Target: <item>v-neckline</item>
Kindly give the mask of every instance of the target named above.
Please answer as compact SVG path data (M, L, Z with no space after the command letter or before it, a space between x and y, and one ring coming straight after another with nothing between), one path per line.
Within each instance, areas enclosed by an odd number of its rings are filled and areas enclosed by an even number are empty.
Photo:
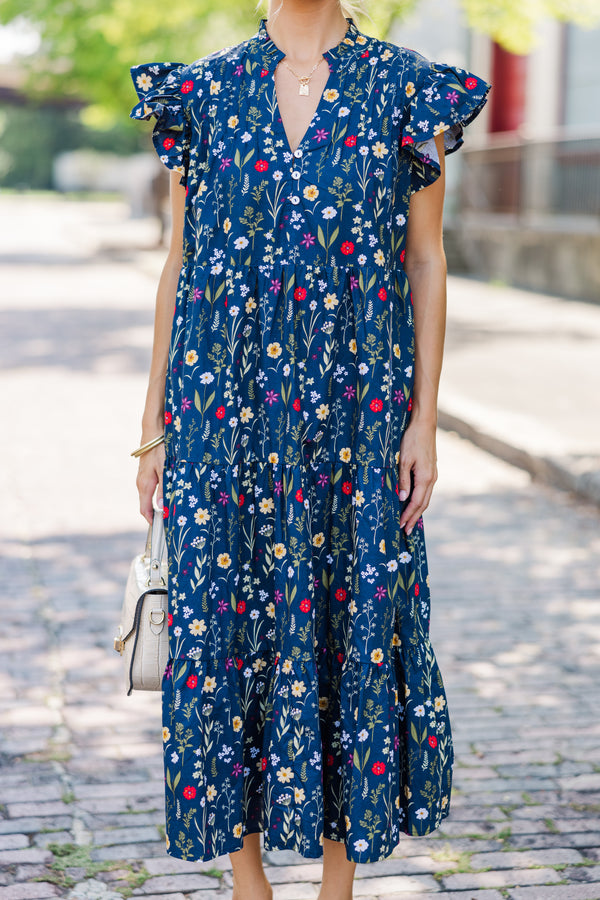
M284 123L277 95L277 88L275 82L275 76L276 66L273 71L272 76L275 115L275 119L280 128L281 133L285 142L287 151L293 155L297 150L302 148L308 138L309 134L317 117L321 112L325 97L325 92L331 88L331 84L333 72L325 55L324 58L329 67L329 72L316 107L304 133L301 138L296 147L292 149Z

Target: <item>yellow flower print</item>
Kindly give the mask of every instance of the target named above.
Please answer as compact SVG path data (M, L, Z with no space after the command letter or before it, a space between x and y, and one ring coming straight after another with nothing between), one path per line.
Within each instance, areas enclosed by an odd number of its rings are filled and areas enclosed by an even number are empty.
M153 81L151 77L145 73L141 73L141 74L137 76L136 81L137 85L142 91L146 92L152 88Z
M320 697L319 698L319 709L323 711L329 708L329 700L326 696L322 696Z
M404 785L404 793L406 798L409 799L412 797L412 793L408 785Z
M292 669L292 661L288 658L286 658L282 665L282 672L286 674L288 674Z
M260 673L267 665L267 661L261 658L256 658L252 664L253 671L256 673Z
M303 193L304 199L312 201L316 200L319 194L319 191L316 185L310 185L305 187Z
M267 614L270 618L275 618L275 605L272 601L266 606L265 610Z
M249 313L256 309L257 305L256 301L253 297L249 297L245 304L245 309L247 313Z
M399 636L397 632L394 632L392 640L392 646L396 647L401 645L400 644L400 640Z
M339 92L335 89L331 88L326 90L323 95L324 99L329 102L335 101L339 96Z
M357 353L357 342L355 338L352 338L349 342L348 346L350 351L351 352L355 354Z
M339 303L339 299L336 295L332 293L327 293L324 298L324 304L327 309L332 309Z
M389 151L383 142L377 140L372 146L373 153L376 158L380 159L384 158Z
M204 619L201 620L195 619L190 623L188 625L189 629L192 635L202 635L207 629Z
M380 56L381 61L385 61L389 59L392 55L392 51L388 48L386 48L382 54Z
M385 554L386 550L385 540L386 539L382 538L379 543L379 551Z
M271 513L274 509L274 503L273 499L269 497L265 497L260 501L258 505L261 512L266 513Z
M241 837L242 835L242 823L237 823L233 828L233 835L237 838Z
M279 357L282 352L282 348L280 342L272 342L267 345L267 353L270 357L275 358Z
M340 461L345 462L350 462L352 453L351 452L351 448L345 447L347 448L341 448L339 455Z
M442 122L435 124L433 134L434 132L434 136L442 133L449 129L449 125L443 122Z
M210 693L214 691L217 685L216 679L214 676L210 676L206 675L203 686L203 691Z
M296 679L292 684L291 689L293 697L300 697L306 691L306 687L304 683Z
M372 662L378 664L383 661L384 656L381 648L377 648L372 651L370 657Z
M409 81L406 85L405 89L405 93L407 97L412 97L415 93L415 86L413 82Z
M231 230L232 225L231 220L227 216L223 222L223 229L226 234Z
M361 506L365 501L365 496L363 492L359 489L357 489L354 495L354 499L357 506Z
M176 416L174 420L174 429L178 432L182 431L181 430L182 425L180 416Z
M233 115L228 118L228 125L230 128L234 128L238 125L239 121L239 117L237 115Z
M163 727L162 731L163 741L167 741L170 739L171 735L170 731L169 731L168 727Z
M408 697L410 694L410 689L408 685L405 685L405 697Z
M231 557L227 552L223 552L217 556L217 560L219 567L223 568L227 568L231 565L232 561Z
M361 34L356 37L355 42L356 44L361 45L361 46L366 44L367 40L366 36ZM348 829L349 827L349 821L348 823Z
M398 794L395 799L395 805L398 810L400 807L400 797Z
M221 87L221 83L220 81L216 82L217 81L212 80L210 86L210 94L213 95L219 93Z
M351 822L350 818L346 815L344 816L345 822L346 830L349 831L351 827Z
M170 840L168 834L165 835L165 839L166 849L168 850L170 846Z
M444 809L447 807L449 800L448 796L443 796L441 802L441 808Z
M232 721L234 732L239 732L241 729L243 725L243 721L241 717L239 716L234 716Z
M286 546L280 542L275 544L273 549L274 555L276 559L280 559L284 557L286 553Z
M294 797L295 803L300 803L304 802L305 798L305 791L301 788L295 787L294 792Z
M276 773L278 780L283 783L288 783L292 778L292 771L291 767L286 767L282 766Z
M322 420L326 419L329 414L329 405L324 403L317 407L316 412L318 419L322 421Z
M444 696L441 695L434 698L434 708L436 712L442 711L446 705L446 701Z
M380 247L374 254L374 259L376 264L380 266L383 266L385 262L385 258L383 252Z
M207 788L206 793L206 797L208 801L212 801L216 798L217 794L217 791L214 785L208 785Z
M243 423L249 422L254 416L254 412L250 406L246 406L241 408L240 414L240 418Z
M185 360L187 365L194 365L198 360L198 353L194 350L189 350L186 354Z
M317 547L321 547L325 542L325 538L323 532L317 532L313 537L313 546Z
M400 345L396 342L393 346L393 350L395 357L399 359L401 358L401 354Z
M194 519L197 524L202 526L208 524L210 519L210 515L208 509L202 508L198 508L194 514Z
M348 605L348 611L352 614L356 613L358 608L353 598Z

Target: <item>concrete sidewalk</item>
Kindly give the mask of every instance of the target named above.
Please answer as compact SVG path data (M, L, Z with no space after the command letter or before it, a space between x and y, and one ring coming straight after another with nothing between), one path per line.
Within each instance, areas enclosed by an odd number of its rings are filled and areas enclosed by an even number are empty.
M181 862L165 854L159 693L125 695L121 659L111 650L130 558L142 548L146 527L138 512L132 449L137 444L150 355L156 270L165 254L143 250L157 233L150 221L129 222L124 205L28 197L3 198L0 315L0 391L2 396L0 562L5 590L0 646L0 900L122 900L229 900L232 870L227 855L205 863ZM446 685L456 751L452 812L442 828L427 838L403 837L390 858L357 868L354 897L370 900L600 900L600 625L600 511L571 495L531 481L530 476L452 433L439 431L439 477L425 520L432 599L431 635ZM275 900L317 900L322 861L262 851ZM446 385L462 364L451 314ZM513 354L499 369L518 366ZM488 321L486 339L491 346L494 326Z

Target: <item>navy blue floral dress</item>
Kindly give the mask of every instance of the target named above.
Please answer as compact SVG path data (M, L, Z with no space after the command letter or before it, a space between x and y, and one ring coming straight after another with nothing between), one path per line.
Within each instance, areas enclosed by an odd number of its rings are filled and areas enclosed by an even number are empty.
M279 115L273 75L284 54L269 37L264 19L254 37L186 65L167 62L133 66L131 73L140 101L129 114L135 119L156 118L152 138L161 160L186 186L184 245L170 344L165 401L165 521L169 554L170 660L162 682L167 851L182 860L207 860L242 848L244 834L263 831L265 849L292 849L309 858L322 856L324 838L345 843L347 858L363 864L389 856L403 833L426 835L449 813L453 749L444 687L429 638L430 589L422 518L409 537L400 529L399 450L411 414L415 349L412 293L403 267L410 194L434 182L440 172L434 136L444 132L446 154L462 145L462 127L482 110L490 84L459 68L431 62L417 52L364 35L349 18L346 37L324 54L331 71L318 108L298 148L292 153Z

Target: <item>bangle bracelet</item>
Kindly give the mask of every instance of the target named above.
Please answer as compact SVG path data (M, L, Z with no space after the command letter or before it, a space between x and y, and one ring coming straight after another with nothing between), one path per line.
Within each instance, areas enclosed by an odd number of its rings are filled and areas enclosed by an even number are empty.
M162 442L163 442L165 438L164 434L162 434L148 442L142 445L132 452L130 455L134 457L138 457L157 446Z

